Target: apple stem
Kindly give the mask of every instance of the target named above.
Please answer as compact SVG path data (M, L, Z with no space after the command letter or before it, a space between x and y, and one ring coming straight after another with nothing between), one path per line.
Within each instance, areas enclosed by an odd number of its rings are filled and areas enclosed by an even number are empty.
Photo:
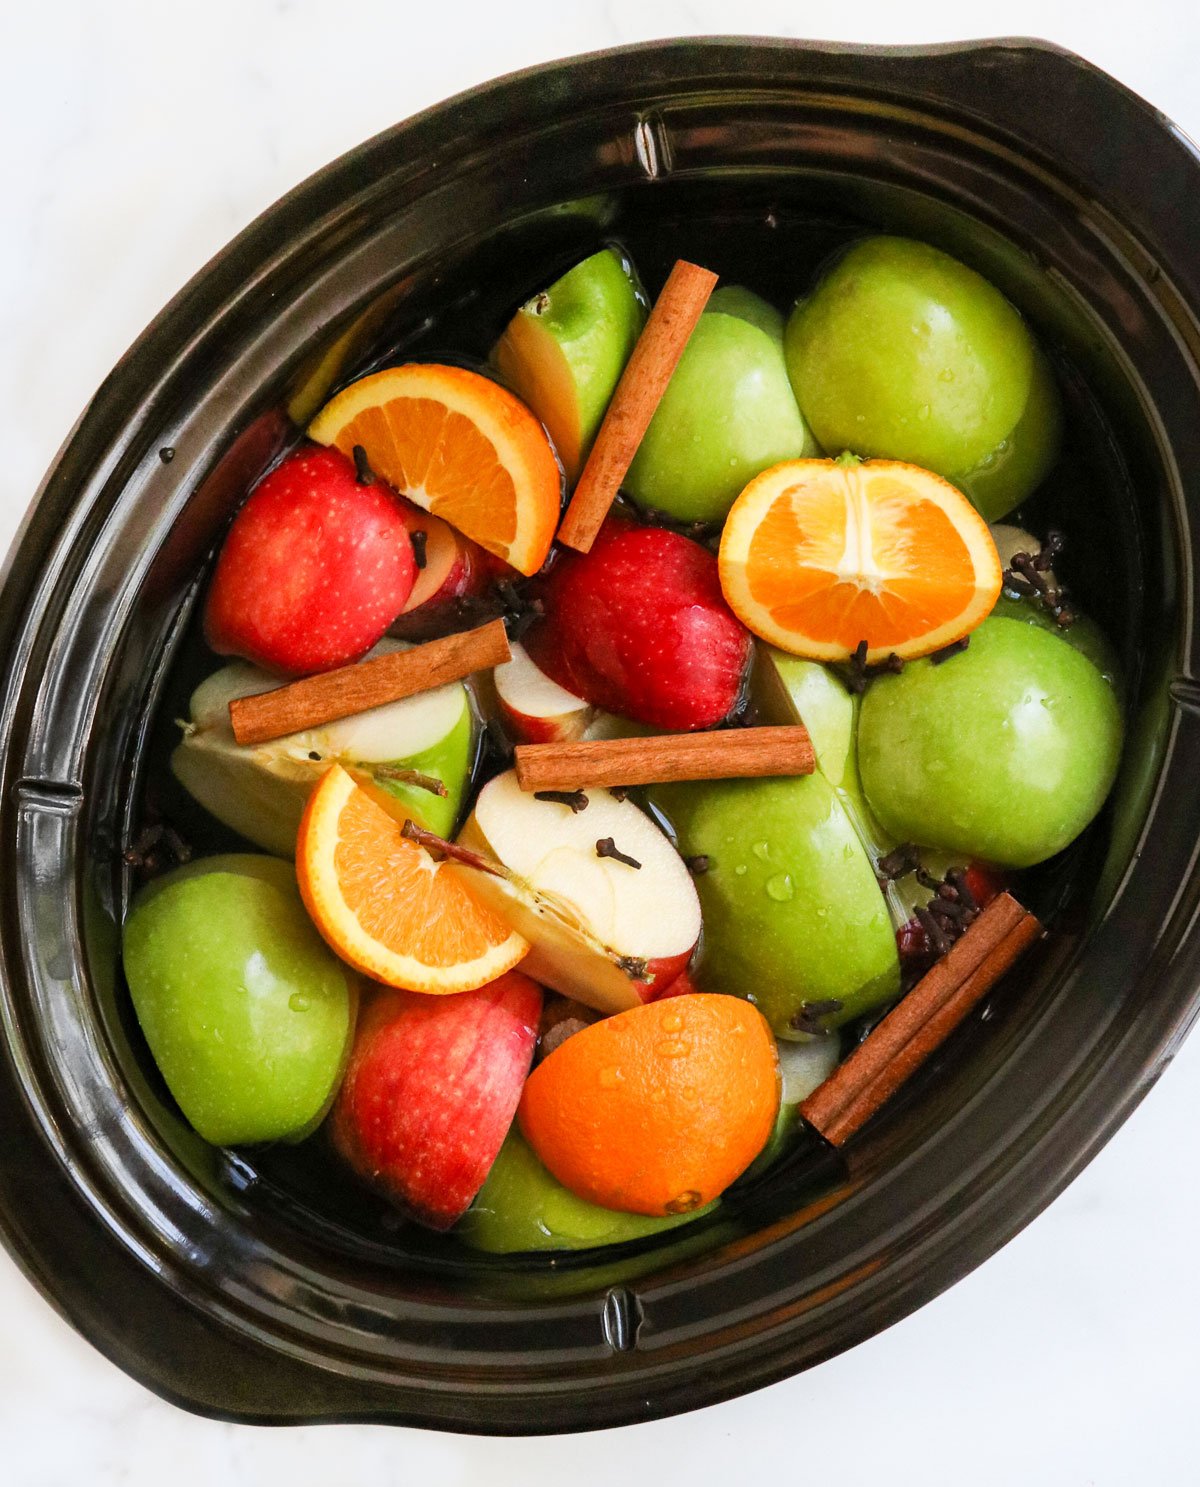
M419 826L413 820L409 819L404 822L401 833L404 837L417 843L436 856L440 855L440 859L448 858L461 864L494 876L507 877L505 872L480 854L443 838Z
M415 770L387 765L375 765L371 766L359 766L378 780L383 780L406 784L429 792L443 798L448 797L448 788L441 779Z

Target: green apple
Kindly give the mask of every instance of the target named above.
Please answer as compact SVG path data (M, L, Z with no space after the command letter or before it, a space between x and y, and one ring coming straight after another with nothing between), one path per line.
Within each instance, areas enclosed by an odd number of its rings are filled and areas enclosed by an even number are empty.
M471 1248L493 1253L584 1249L647 1237L679 1226L713 1210L715 1203L691 1213L659 1218L614 1211L580 1198L559 1183L543 1165L514 1123L475 1201L454 1231Z
M745 304L737 302L739 314L709 309L701 316L633 460L623 487L637 504L682 521L720 521L748 481L767 467L785 460L816 456L820 452L799 410L790 385L780 343L764 326L765 314L748 319Z
M749 289L739 285L724 285L717 288L710 297L705 308L705 313L721 313L733 316L756 326L767 334L782 348L786 321L780 311Z
M252 855L229 855L192 863L151 883L134 901L123 930L124 969L137 1016L153 1058L185 1118L204 1139L219 1145L300 1139L315 1129L336 1094L353 1035L357 997L357 978L326 946L307 916L289 863Z
M972 633L968 649L936 666L926 659L909 663L900 674L876 678L863 700L858 731L858 760L867 801L885 829L901 840L918 840L948 851L1010 867L1028 867L1064 849L1095 818L1112 785L1121 753L1123 716L1113 686L1078 648L1039 624L992 616Z
M420 824L444 837L453 832L464 798L473 761L474 725L468 694L461 684L455 683L258 746L239 746L233 737L228 710L229 701L278 687L279 679L246 662L235 662L208 678L194 692L183 738L170 759L174 774L194 798L220 820L258 846L281 855L293 856L301 815L311 790L333 763L340 763L393 814L412 816ZM444 796L403 778L405 773L442 783ZM377 648L378 654L397 647L394 641Z
M927 244L894 237L873 237L850 248L792 313L785 334L785 353L795 395L817 439L826 449L909 461L939 473L960 487L990 521L1005 515L1036 488L1056 460L1061 440L1061 402L1047 363L1020 315L998 290L970 268Z
M763 1150L747 1170L747 1178L755 1178L776 1162L792 1144L802 1129L798 1106L831 1076L841 1059L841 1038L836 1035L812 1038L803 1042L780 1040L777 1047L781 1079L781 1102L774 1129Z
M851 693L833 668L759 643L752 678L752 695L764 723L804 724L812 739L818 768L835 788L841 803L874 867L900 844L877 820L864 795L858 769L856 740L861 697ZM921 885L912 873L881 885L895 928L899 931L930 898L932 890ZM922 866L936 878L944 878L948 870L968 866L962 854L948 854L923 845L918 854Z
M618 381L645 321L645 304L630 264L613 248L606 248L582 261L544 291L527 301L516 313L493 350L492 359L502 380L529 406L547 428L571 485L578 477Z
M780 1037L797 1037L795 1019L809 1003L835 1002L837 1007L809 1015L816 1026L832 1028L894 998L899 992L899 963L893 927L870 860L833 786L820 771L807 777L686 783L655 787L647 793L673 830L682 854L707 856L709 868L695 879L703 913L701 958L691 977L702 990L745 996L757 1005Z

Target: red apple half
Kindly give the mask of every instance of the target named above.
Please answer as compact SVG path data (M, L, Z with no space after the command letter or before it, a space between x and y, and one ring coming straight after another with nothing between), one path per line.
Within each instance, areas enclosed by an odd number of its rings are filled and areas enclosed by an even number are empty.
M510 972L479 989L448 996L433 996L388 989L377 992L361 1012L347 1069L331 1118L334 1143L358 1174L387 1195L419 1222L438 1230L449 1229L466 1210L485 1180L512 1122L534 1052L542 1004L541 988L520 972Z
M607 1014L622 1011L658 997L686 965L701 933L701 911L695 887L683 861L662 831L635 805L602 789L586 790L587 808L580 810L521 791L511 770L486 784L458 840L503 870L489 874L464 865L472 891L530 942L531 949L521 967L542 984ZM610 842L638 867L598 851L598 842Z
M557 684L535 665L522 645L514 642L511 646L512 660L494 669L493 678L499 710L506 726L516 741L533 743L571 741L581 738L594 717L595 710L587 703Z

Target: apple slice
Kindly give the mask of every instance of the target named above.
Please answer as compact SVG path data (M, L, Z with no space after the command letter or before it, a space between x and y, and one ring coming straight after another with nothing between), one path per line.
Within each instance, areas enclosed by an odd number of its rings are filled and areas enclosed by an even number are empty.
M458 532L445 521L424 511L406 498L397 496L397 506L410 535L423 534L422 553L425 565L417 568L413 589L399 616L390 627L391 634L414 640L432 637L445 629L455 607L460 600L483 593L491 582L493 560L475 543ZM419 535L414 545L414 554L422 540Z
M308 796L332 763L340 763L394 815L413 816L428 829L443 833L453 830L465 793L473 755L473 718L466 689L458 682L258 746L239 746L234 739L227 710L230 700L278 687L280 678L240 661L208 677L193 693L183 739L171 757L172 772L189 793L219 820L267 851L292 857L300 820ZM400 648L398 641L383 641L371 654L383 654ZM444 790L442 795L422 786L422 778Z
M494 669L493 680L500 713L511 734L519 741L532 743L570 741L581 738L595 716L595 708L551 680L532 660L521 644L514 642L511 646L512 660Z
M390 989L374 995L363 1012L332 1118L333 1142L355 1171L420 1222L437 1230L449 1229L466 1210L484 1182L511 1125L534 1052L542 1002L541 988L515 970L476 990L440 998Z
M604 1013L618 1012L655 999L686 966L702 928L699 900L688 870L664 833L636 806L600 788L581 793L588 803L582 810L521 791L511 770L485 785L458 841L500 867L492 874L463 866L474 892L533 946L522 966L539 982ZM607 841L639 867L597 851Z

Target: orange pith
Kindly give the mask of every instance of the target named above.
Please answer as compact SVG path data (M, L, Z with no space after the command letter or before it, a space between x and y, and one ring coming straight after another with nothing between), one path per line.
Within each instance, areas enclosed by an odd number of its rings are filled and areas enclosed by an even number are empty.
M778 1063L773 1036L759 1011L738 997L694 994L643 1005L596 1022L562 1042L528 1077L518 1112L521 1130L551 1174L578 1196L614 1209L657 1216L694 1210L716 1198L757 1156L771 1134L779 1104Z
M545 431L529 409L510 392L478 373L452 366L409 364L365 376L336 395L314 419L308 431L311 438L351 455L356 444L362 446L372 470L423 509L437 515L526 575L536 572L546 557L559 517L562 476Z
M722 537L719 560L722 588L732 609L753 632L790 652L826 661L847 658L865 638L870 663L894 653L905 659L933 652L967 634L989 614L1000 592L1003 571L988 526L963 495L942 478L913 465L887 460L852 465L826 460L796 460L773 467L751 481L731 508Z
M329 770L309 799L299 831L296 860L300 889L309 912L321 934L342 958L376 981L417 992L446 993L476 989L509 970L528 952L527 943L472 897L460 877L444 871L422 847L402 836L401 824L385 812L339 765Z

